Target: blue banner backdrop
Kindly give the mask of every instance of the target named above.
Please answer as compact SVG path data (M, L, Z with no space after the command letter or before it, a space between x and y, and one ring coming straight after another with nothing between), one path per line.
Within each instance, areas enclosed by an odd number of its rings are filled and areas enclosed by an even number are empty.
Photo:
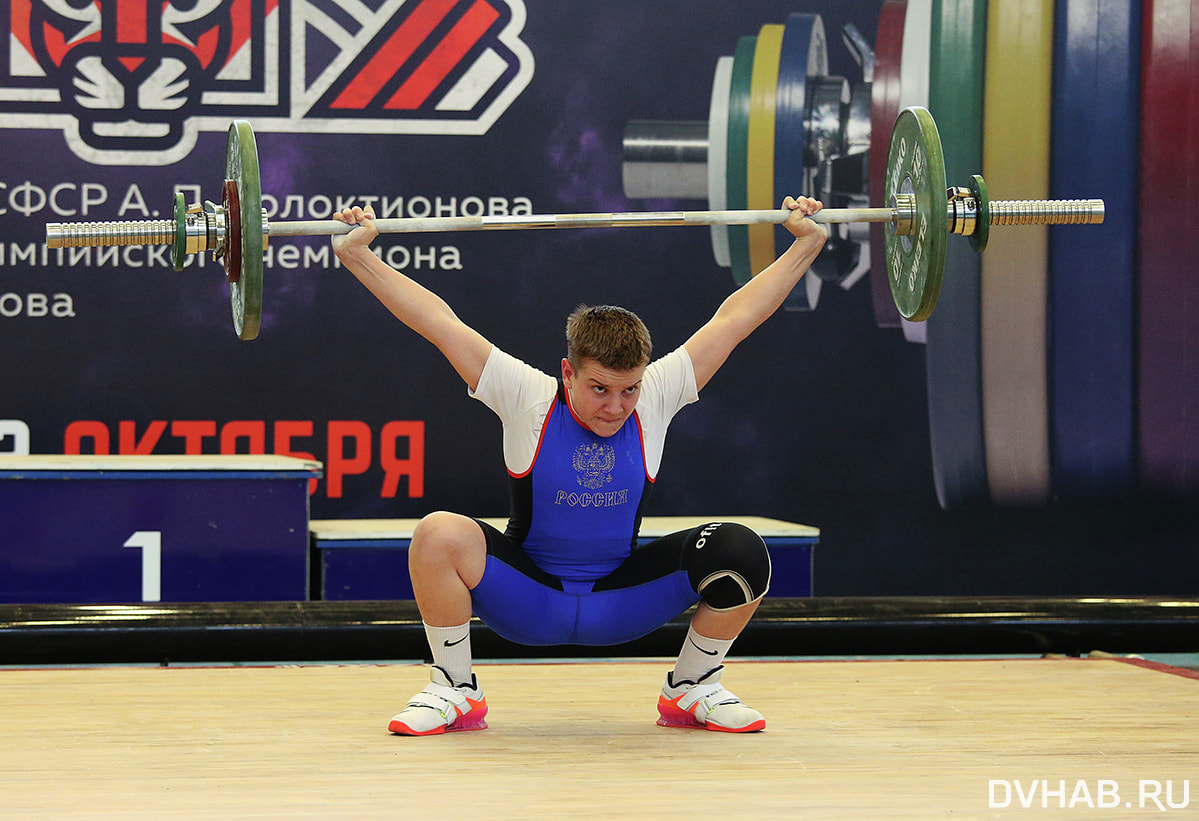
M262 333L251 343L235 338L220 263L194 258L178 273L162 248L46 250L45 222L167 217L175 190L219 202L227 123L245 117L256 129L267 213L274 220L321 218L339 204L367 201L391 215L645 210L705 203L627 199L622 188L622 133L631 120L706 121L717 59L733 53L737 39L799 11L819 13L828 32L830 74L861 77L839 34L852 21L872 44L882 3L833 0L561 3L550 0L366 0L241 0L161 5L101 0L86 6L12 0L0 4L12 29L0 48L0 227L0 345L0 449L49 453L286 453L316 457L327 466L310 499L313 518L416 517L442 507L485 517L506 513L507 491L495 418L467 392L436 350L395 321L335 261L324 238L276 239L267 252ZM1199 578L1194 556L1180 566L1173 547L1195 531L1190 519L1159 543L1158 569L1129 572L1117 541L1133 528L1128 510L1111 514L1097 548L1098 523L1068 510L941 512L932 484L923 348L875 325L868 282L846 290L826 286L816 312L780 312L754 334L673 428L651 513L765 515L822 527L816 565L816 593L1069 592L1072 588L1174 590ZM513 354L554 373L563 354L563 319L577 303L623 304L645 318L660 354L682 343L734 288L730 271L717 265L705 228L388 235L376 242L385 258L440 293L466 321Z

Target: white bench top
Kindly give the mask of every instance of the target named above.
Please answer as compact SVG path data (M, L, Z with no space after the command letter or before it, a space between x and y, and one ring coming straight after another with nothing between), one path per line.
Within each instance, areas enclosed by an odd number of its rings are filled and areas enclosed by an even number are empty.
M819 529L811 526L755 516L717 516L705 517L682 516L678 517L643 517L640 537L657 537L681 530L689 529L712 521L735 522L751 528L764 538L797 538L818 539L820 534ZM319 541L392 540L409 540L419 519L360 519L356 520L311 520L309 529ZM487 523L503 531L509 521L505 518L481 518Z
M37 473L56 472L69 473L96 472L250 472L319 472L323 465L318 461L274 455L72 455L39 454L35 455L0 455L0 473Z

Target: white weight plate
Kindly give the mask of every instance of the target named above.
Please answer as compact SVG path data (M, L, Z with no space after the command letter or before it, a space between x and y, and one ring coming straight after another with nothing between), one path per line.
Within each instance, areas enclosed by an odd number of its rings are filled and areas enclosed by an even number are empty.
M709 113L707 170L708 178L708 203L711 210L718 211L727 209L727 183L726 179L728 122L732 72L734 57L719 57L714 76ZM727 225L712 225L711 238L715 261L720 267L731 268L731 260Z

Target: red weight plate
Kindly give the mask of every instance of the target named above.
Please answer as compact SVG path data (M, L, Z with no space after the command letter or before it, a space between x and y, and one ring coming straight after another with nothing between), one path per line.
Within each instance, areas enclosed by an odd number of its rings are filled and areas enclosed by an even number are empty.
M874 78L872 88L871 144L869 162L869 197L871 205L883 207L884 184L891 131L900 111L900 65L902 53L906 0L886 0L881 10L876 38ZM872 302L878 327L901 327L901 317L892 297L885 259L885 225L872 223L870 231Z
M223 205L226 228L225 252L223 260L227 281L232 284L237 283L241 277L242 269L241 217L240 200L237 183L233 180L226 180L223 186Z
M1199 0L1145 0L1143 10L1140 154L1139 297L1139 470L1142 487L1151 494L1192 496L1199 493L1199 230L1199 206L1196 202L1199 191Z

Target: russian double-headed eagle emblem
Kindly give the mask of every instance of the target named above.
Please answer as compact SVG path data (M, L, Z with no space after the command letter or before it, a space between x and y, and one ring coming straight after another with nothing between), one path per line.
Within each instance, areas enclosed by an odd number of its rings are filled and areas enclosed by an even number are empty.
M616 456L613 447L601 443L582 444L576 449L573 456L573 467L578 473L578 482L581 486L590 490L597 490L612 481L611 472L615 466Z

